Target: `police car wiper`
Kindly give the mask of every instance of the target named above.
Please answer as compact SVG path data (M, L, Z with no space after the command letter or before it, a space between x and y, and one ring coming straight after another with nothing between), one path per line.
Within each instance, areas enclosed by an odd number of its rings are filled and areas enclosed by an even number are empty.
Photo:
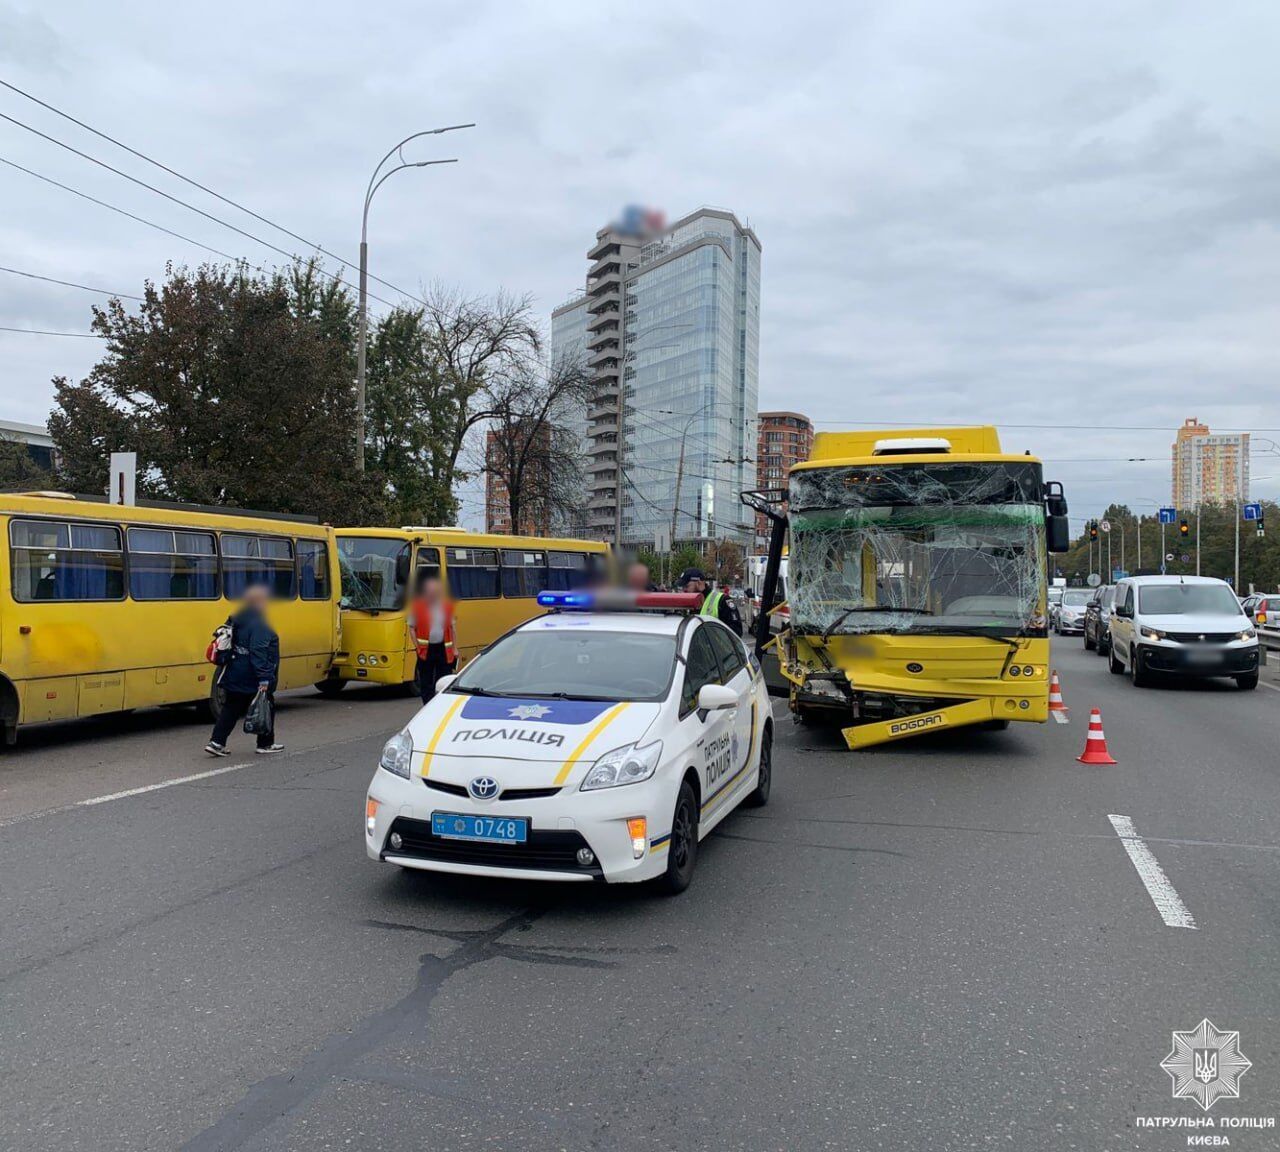
M510 698L511 694L491 691L481 687L455 687L450 689L460 694L482 697Z
M523 698L540 699L555 699L594 702L616 702L616 698L611 696L591 695L585 695L560 691L548 693L528 693L522 694Z
M822 633L822 639L824 643L828 641L832 632L850 616L856 613L869 612L905 613L923 615L933 615L932 611L926 608L902 607L879 605L861 605L849 608L840 614Z

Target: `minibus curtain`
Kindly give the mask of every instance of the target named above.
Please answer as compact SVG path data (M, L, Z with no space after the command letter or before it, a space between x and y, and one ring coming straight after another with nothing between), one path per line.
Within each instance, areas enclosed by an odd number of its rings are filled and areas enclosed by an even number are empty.
M499 594L499 571L497 567L469 567L450 563L448 567L448 580L451 595L456 599L474 599L497 598Z
M119 556L113 556L109 560L91 553L58 552L53 562L52 598L62 600L95 600L118 599L122 594Z

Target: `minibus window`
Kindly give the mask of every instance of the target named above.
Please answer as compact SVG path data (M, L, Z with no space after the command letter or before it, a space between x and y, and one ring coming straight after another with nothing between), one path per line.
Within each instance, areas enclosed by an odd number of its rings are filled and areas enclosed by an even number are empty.
M224 593L228 599L240 598L251 584L266 584L275 598L290 599L295 597L296 585L292 541L286 539L223 533L222 538Z
M54 521L14 520L10 527L14 598L20 602L36 602L46 600L120 600L124 598L124 564L120 529L114 526L63 523Z
M451 547L446 550L446 568L450 596L456 600L497 598L499 594L499 579L498 554L496 549Z
M553 552L548 553L548 589L558 591L574 590L588 585L591 579L587 554L578 552Z
M143 528L129 528L127 536L130 556L129 571L130 596L137 601L215 599L218 595L218 567L215 539L212 533Z
M504 597L515 598L533 597L548 587L547 555L540 551L504 550L502 554L502 592Z
M298 558L299 580L299 593L301 598L307 600L325 600L330 598L329 559L327 546L323 541L299 540L296 545Z

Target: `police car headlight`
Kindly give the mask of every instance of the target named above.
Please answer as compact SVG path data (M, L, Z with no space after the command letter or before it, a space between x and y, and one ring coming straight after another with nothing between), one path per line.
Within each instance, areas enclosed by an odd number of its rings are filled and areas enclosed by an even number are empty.
M380 767L407 780L410 776L410 764L413 750L412 739L407 728L391 738L385 745L380 758Z
M615 787L643 781L653 776L661 757L662 745L659 741L642 748L632 744L611 751L601 756L592 767L580 787L584 791Z

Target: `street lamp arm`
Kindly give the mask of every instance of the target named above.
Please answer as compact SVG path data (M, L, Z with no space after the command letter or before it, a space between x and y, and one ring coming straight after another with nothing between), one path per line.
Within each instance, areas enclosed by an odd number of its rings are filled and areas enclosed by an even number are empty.
M378 176L386 162L394 155L400 152L405 145L416 139L432 135L437 135L452 131L474 127L475 123L467 123L420 131L407 136L389 150L379 161L372 173L366 195L365 201L366 207L371 199L375 189L375 182L380 183ZM400 159L404 161L402 153Z
M400 171L410 168L419 168L429 166L454 163L458 162L457 158L407 163L403 163L386 171L371 186L367 194L364 207L364 221L367 222L368 211L373 198L377 191L388 178ZM364 230L362 226L362 234Z

